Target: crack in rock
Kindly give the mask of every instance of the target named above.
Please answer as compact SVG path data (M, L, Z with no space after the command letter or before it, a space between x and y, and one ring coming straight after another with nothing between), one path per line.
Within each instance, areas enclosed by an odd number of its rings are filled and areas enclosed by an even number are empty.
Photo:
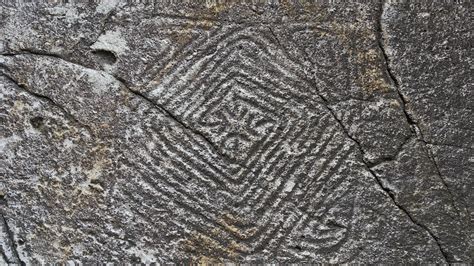
M436 244L444 258L446 262L449 262L448 257L441 245L438 238L428 227L421 223L416 220L404 206L398 203L393 192L388 188L384 186L382 182L373 169L373 165L372 165L364 159L365 152L360 143L357 139L350 135L350 134L341 121L337 116L334 111L329 105L329 101L322 95L316 87L315 87L319 97L323 101L324 105L333 117L337 122L346 136L355 143L361 155L360 161L365 165L365 167L373 177L379 186L386 194L390 198L392 203L408 217L411 222L426 231ZM397 153L397 157L402 150L403 146L407 144L411 138L407 138L401 148Z
M255 174L253 170L231 158L225 154L221 152L219 148L209 138L199 131L187 125L174 115L162 106L155 101L149 98L144 94L136 90L131 89L127 84L126 81L118 77L113 76L116 80L120 82L128 91L151 104L153 107L163 112L174 121L185 129L194 134L198 136L211 147L212 150L222 158L223 158L227 161L240 166L242 168L249 170Z
M64 61L83 68L99 72L102 72L112 77L123 85L128 91L151 104L155 108L165 113L169 117L181 126L190 132L198 136L211 147L212 150L227 161L240 166L242 168L250 170L251 172L255 174L253 170L229 157L225 154L221 152L219 148L206 136L197 130L188 126L166 109L137 90L132 89L128 86L126 81L120 78L102 70L93 69L77 63L70 61L59 55L45 52L27 49L23 49L20 53L15 53L1 54L4 56L29 55L50 57L51 58ZM5 73L1 73L7 78L19 87L28 93L36 97L44 100L59 108L66 116L79 125L87 129L89 133L94 134L94 132L91 127L80 122L60 105L50 98L44 95L39 94L27 89L25 85L20 84L9 75Z
M96 263L101 259L147 264L164 263L206 264L271 262L360 263L446 263L472 260L469 223L469 166L460 165L470 161L470 140L462 141L469 132L469 110L463 109L469 94L466 82L468 45L457 36L464 36L469 10L462 6L440 12L431 7L421 8L415 4L388 6L388 0L374 4L342 2L319 5L282 2L250 5L237 3L175 4L169 7L156 2L138 5L114 0L99 3L26 5L21 8L8 8L0 30L0 75L6 90L0 94L0 125L0 205L5 187L12 191L16 207L0 213L0 264L49 263ZM435 146L442 136L447 136L445 148ZM430 64L427 69L416 61L418 55ZM437 101L447 94L449 101ZM23 247L24 236L29 244Z
M90 126L83 123L79 121L76 117L71 114L62 106L57 103L52 99L51 98L41 94L32 91L28 89L26 85L20 83L12 77L12 76L2 72L1 74L7 79L25 92L34 97L46 102L59 109L64 115L64 116L77 125L81 127L86 129L89 133L89 134L94 135L94 131L93 130Z
M14 237L13 233L10 229L6 220L3 214L0 214L0 229L2 229L0 233L3 237L3 240L0 239L0 244L2 248L2 255L7 263L17 265L27 265L21 259L17 250L17 246Z
M387 73L398 95L401 102L401 108L409 125L411 126L413 135L417 137L417 139L423 143L427 154L436 170L438 176L441 182L447 191L451 198L453 207L456 209L460 218L460 210L456 206L453 195L442 175L438 165L431 150L428 146L423 136L423 134L418 124L406 108L408 101L401 91L400 87L400 83L394 73L390 65L391 61L386 51L385 45L384 28L382 24L383 16L385 9L385 1L381 1L380 13L376 25L377 26L376 30L377 42L384 59L384 64ZM449 262L448 255L440 243L438 238L432 231L432 230L425 225L421 223L416 222L416 224L425 229L436 242L446 261ZM413 222L415 221L408 211L404 210ZM383 187L382 183L378 183Z

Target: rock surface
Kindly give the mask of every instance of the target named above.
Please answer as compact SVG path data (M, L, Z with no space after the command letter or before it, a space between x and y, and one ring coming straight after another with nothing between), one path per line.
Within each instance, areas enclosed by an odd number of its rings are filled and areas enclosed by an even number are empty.
M472 9L469 3L444 4L372 3L269 3L145 4L105 1L98 3L0 4L0 263L24 264L56 262L161 262L217 263L221 262L428 263L474 262L474 218L473 87Z

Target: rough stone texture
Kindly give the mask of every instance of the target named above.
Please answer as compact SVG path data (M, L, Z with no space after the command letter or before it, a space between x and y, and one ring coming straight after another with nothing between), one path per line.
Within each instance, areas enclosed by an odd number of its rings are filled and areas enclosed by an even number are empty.
M474 262L473 98L472 47L473 11L469 3L421 5L402 3L343 4L304 3L146 4L106 1L99 3L0 4L0 251L0 263L95 262L232 262L419 263Z

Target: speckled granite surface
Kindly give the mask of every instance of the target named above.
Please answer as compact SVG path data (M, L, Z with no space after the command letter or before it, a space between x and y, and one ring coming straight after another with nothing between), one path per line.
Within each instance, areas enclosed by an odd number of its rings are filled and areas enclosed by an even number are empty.
M423 4L393 3L304 3L300 2L176 4L105 1L98 3L64 3L22 4L2 1L0 9L0 264L30 264L54 262L207 263L227 262L418 263L473 262L474 169L473 138L473 11L469 2Z

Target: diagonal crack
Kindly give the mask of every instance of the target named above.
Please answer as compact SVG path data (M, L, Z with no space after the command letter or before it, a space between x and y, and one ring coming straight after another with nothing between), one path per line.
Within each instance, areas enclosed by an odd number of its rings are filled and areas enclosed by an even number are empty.
M438 162L436 161L434 153L428 144L429 144L426 140L420 127L413 117L413 115L409 113L406 107L408 102L405 97L401 91L400 87L400 83L390 66L391 61L386 51L384 43L384 37L385 33L382 24L382 18L384 10L384 2L382 2L381 10L379 18L377 21L377 27L376 32L377 38L377 42L380 49L384 58L384 63L387 72L390 78L401 101L401 106L404 113L407 119L407 121L411 126L414 136L424 144L424 147L428 157L431 160L434 167L441 182L450 196L452 203L453 208L457 211L458 216L461 217L459 208L455 205L455 197L444 178L441 172Z
M186 129L198 136L211 146L214 151L222 157L223 157L231 161L233 160L221 152L220 151L210 139L206 136L197 130L187 125L177 117L165 108L156 102L149 98L143 93L137 90L134 90L128 87L126 81L121 78L117 77L113 77L117 80L130 92L133 94L146 101L150 104L155 108L162 111L163 112L167 115L173 120L181 126Z
M112 77L123 85L128 91L146 101L152 105L155 108L163 112L172 119L180 125L192 133L198 136L211 147L212 150L222 158L230 162L250 171L255 174L253 170L231 158L225 154L221 152L217 146L206 136L197 130L187 125L165 108L160 105L142 93L137 90L133 90L128 86L126 81L119 77L115 76L110 73L88 67L75 62L70 61L66 59L60 55L34 50L28 49L24 49L16 53L0 54L4 56L31 55L42 56L61 60L80 67L99 72L103 72ZM51 99L46 96L35 93L29 90L24 86L13 79L9 75L4 74L6 77L29 93L37 97L44 99L53 104L59 108L69 117L74 121L87 128L90 129L90 127L86 125L81 124L76 118L71 115L61 106L56 103Z
M19 82L7 74L2 72L0 74L13 83L19 88L31 95L44 101L49 103L57 108L62 112L64 116L77 125L81 127L86 129L91 135L94 135L94 132L90 126L82 123L75 117L71 114L62 106L58 104L52 99L44 95L34 92L30 90L23 84Z
M46 57L61 59L69 62L69 61L65 59L62 55L54 53L50 53L35 49L25 48L14 52L2 53L0 55L5 56L12 56L25 55L29 55L48 56ZM78 63L73 63L76 64Z
M411 127L412 132L415 137L424 144L424 147L429 158L433 164L440 180L450 196L454 209L457 210L458 215L460 218L460 210L456 206L453 193L452 193L442 175L438 164L435 159L433 152L429 147L418 124L413 117L413 115L409 113L406 107L408 103L406 98L401 91L400 87L400 83L390 66L391 61L386 51L384 39L385 32L382 23L385 1L381 1L380 12L376 25L376 37L378 46L383 56L385 69L398 95L401 102L401 107L408 123ZM447 252L444 250L435 234L426 226L420 223L417 223L429 233L436 242L442 254L447 262L449 261ZM408 212L405 213L415 222Z
M276 41L278 45L281 49L285 49L282 45L279 39L275 33L271 26L268 26L268 28L271 34L274 38Z
M396 207L402 211L409 219L412 223L427 231L430 236L434 239L446 260L447 260L445 255L442 250L437 238L426 226L416 221L408 211L401 205L397 201L393 192L389 188L385 187L380 179L371 167L370 163L365 160L364 156L365 152L362 147L359 141L351 135L343 124L341 120L337 116L334 111L330 106L329 101L320 93L317 88L317 93L319 97L323 102L325 107L330 113L339 125L346 136L355 143L358 149L361 154L361 161L365 166L365 167L374 178L377 183L382 190L386 193ZM410 138L408 138L402 147L409 142ZM316 88L315 84L312 85Z
M149 98L144 94L137 90L134 90L128 87L126 81L119 77L113 77L120 82L128 91L151 104L153 107L163 112L173 120L181 126L199 137L210 146L213 151L221 157L230 162L238 165L242 168L246 169L255 174L255 172L251 169L232 158L221 152L219 148L204 134L197 130L187 125L177 117L165 108L156 102Z
M359 141L350 134L345 127L340 119L336 115L333 109L329 105L328 100L324 96L320 95L318 96L323 100L324 104L329 111L341 127L346 136L353 141L356 145L362 156L361 161L369 172L374 178L379 186L389 197L395 206L403 212L409 219L412 223L418 226L424 230L433 238L445 260L449 262L447 255L443 248L441 246L438 237L425 225L417 221L410 213L405 207L398 203L393 192L388 187L384 186L382 182L372 168L373 167L364 157L365 152L362 147ZM410 138L408 138L405 143L402 147L409 142Z
M10 229L6 220L3 214L0 214L1 224L0 224L3 229L4 229L2 233L7 237L3 240L5 244L6 245L7 245L11 252L8 254L10 252L3 251L3 256L6 260L7 263L15 265L19 264L20 265L27 265L21 259L17 250L16 242L14 241L14 237L13 233Z
M446 262L449 262L448 255L441 245L439 239L432 231L432 230L425 225L417 221L408 210L397 201L394 192L384 185L372 168L374 165L366 160L364 156L365 152L360 142L350 134L342 122L337 116L334 110L331 108L329 100L324 96L321 93L314 82L311 82L315 88L318 96L322 101L324 106L337 122L346 136L355 143L362 156L361 161L380 187L387 195L395 206L406 215L411 222L415 225L426 231L436 244ZM397 156L414 135L415 137L420 131L418 126L408 113L405 107L406 101L399 89L399 84L389 66L388 57L383 46L382 41L381 14L380 17L377 23L378 31L377 29L378 38L377 38L379 47L382 51L385 61L385 65L389 76L396 87L396 90L402 102L402 108L408 123L412 126L413 136L408 137L397 152ZM384 161L390 160L389 158ZM383 5L382 10L383 12Z

